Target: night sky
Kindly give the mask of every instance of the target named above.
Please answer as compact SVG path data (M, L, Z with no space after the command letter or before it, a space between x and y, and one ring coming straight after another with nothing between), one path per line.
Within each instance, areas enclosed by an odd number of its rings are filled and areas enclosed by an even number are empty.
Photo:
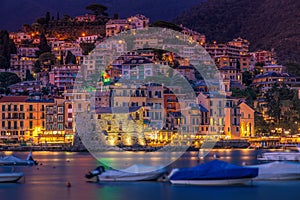
M61 17L65 14L72 16L81 15L87 13L85 9L86 6L92 3L100 3L108 7L108 12L112 17L114 13L118 13L120 17L127 17L138 13L143 14L151 19L151 21L160 20L172 20L181 12L204 0L97 0L27 0L0 0L0 30L16 31L21 28L23 24L32 24L36 18L44 16L47 11L52 15L56 17L57 12L59 12Z

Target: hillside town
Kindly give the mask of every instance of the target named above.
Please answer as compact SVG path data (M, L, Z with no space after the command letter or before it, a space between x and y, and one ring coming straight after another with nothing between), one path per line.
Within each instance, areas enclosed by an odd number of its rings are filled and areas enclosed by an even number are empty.
M300 143L300 77L289 73L288 69L278 61L275 49L250 51L250 40L239 37L225 43L206 41L206 36L181 25L173 25L184 40L200 46L208 53L222 80L222 84L213 86L205 80L197 70L191 59L195 49L190 46L180 48L180 44L171 47L179 49L179 55L167 50L157 51L155 47L163 43L163 39L146 34L142 37L136 37L133 43L135 50L126 52L131 49L124 39L115 39L124 32L147 30L153 26L145 15L139 14L122 19L116 15L110 19L102 11L75 17L65 16L52 16L48 13L31 25L24 25L23 29L17 32L0 31L0 56L0 110L0 143L4 146L56 146L76 146L80 139L77 130L76 115L89 111L93 114L92 120L96 121L108 146L142 146L159 147L167 144L176 145L184 144L198 148L206 140L247 142L253 147L265 147L274 146L284 143ZM182 85L177 83L162 84L153 82L150 78L166 73L170 77L182 76L189 83L195 94L195 101L189 101ZM106 53L105 49L116 52L116 58L101 70L97 69ZM92 77L98 81L95 85L86 86L83 82ZM146 83L137 87L134 83L142 79ZM171 66L172 72L164 70L164 66ZM163 29L170 28L171 23ZM76 87L79 82L81 88ZM86 132L93 132L89 128Z

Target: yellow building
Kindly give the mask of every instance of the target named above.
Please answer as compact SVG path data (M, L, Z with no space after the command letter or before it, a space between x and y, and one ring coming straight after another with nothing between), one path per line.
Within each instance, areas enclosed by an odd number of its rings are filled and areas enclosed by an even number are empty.
M54 99L54 104L48 105L46 107L46 128L42 135L41 133L39 140L39 143L56 144L72 144L74 139L74 136L72 128L72 111L70 111L72 105L68 102L63 99Z
M0 117L1 125L0 129L1 133L0 138L1 140L16 141L30 141L37 144L41 136L45 130L46 119L45 114L47 105L53 105L55 100L50 100L42 99L38 96L34 97L22 96L4 96L0 98L1 115Z
M240 136L243 137L253 137L255 136L255 132L254 127L255 126L254 121L254 113L255 113L254 109L253 109L244 102L243 102L239 104L241 116L240 119Z
M5 96L0 98L0 106L1 112L0 125L0 140L4 141L19 142L30 142L34 144L73 144L73 136L72 123L69 123L69 118L67 105L64 99L44 99L39 96L34 96L30 97L26 96Z
M102 132L102 134L106 135L107 145L112 146L122 144L120 145L130 146L136 144L142 145L146 145L144 134L144 125L143 116L144 108L142 107L116 108L108 107L96 108L96 114L98 121L99 126Z

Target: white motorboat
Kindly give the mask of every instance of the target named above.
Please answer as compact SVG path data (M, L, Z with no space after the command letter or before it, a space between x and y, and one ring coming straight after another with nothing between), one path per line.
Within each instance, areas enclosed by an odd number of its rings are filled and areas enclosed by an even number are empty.
M161 167L157 167L142 165L132 165L132 166L122 170L114 170L112 169L108 170L104 170L104 166L101 166L92 171L87 174L86 173L86 178L91 178L97 176L97 180L101 182L112 181L147 181L156 180L165 174L166 172L165 168Z
M256 165L248 166L250 167L254 167L259 169L259 171L258 176L253 179L254 180L293 180L300 179L300 164L298 163L286 161L276 161L269 163Z
M257 158L257 160L268 161L300 161L300 152L265 152L267 153L263 153L262 156Z
M21 159L13 155L11 155L0 158L0 165L6 165L10 166L17 165L36 165L37 163L32 157L32 153L30 152L27 157L27 159Z
M16 182L21 179L24 175L22 172L12 172L8 173L0 173L0 183L15 182Z

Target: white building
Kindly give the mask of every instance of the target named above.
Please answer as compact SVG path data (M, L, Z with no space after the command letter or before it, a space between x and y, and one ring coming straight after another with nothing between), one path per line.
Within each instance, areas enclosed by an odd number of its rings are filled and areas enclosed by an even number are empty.
M144 15L138 14L137 15L129 17L128 19L127 17L127 20L130 24L130 28L133 29L144 29L149 27L149 18L145 17Z
M152 77L156 73L153 62L145 58L139 57L141 58L133 58L127 61L122 64L122 78L126 79L135 80L142 80L148 77Z
M35 58L36 56L36 51L40 50L39 49L38 47L21 47L19 48L18 49L18 50L17 54L22 57L26 57Z

